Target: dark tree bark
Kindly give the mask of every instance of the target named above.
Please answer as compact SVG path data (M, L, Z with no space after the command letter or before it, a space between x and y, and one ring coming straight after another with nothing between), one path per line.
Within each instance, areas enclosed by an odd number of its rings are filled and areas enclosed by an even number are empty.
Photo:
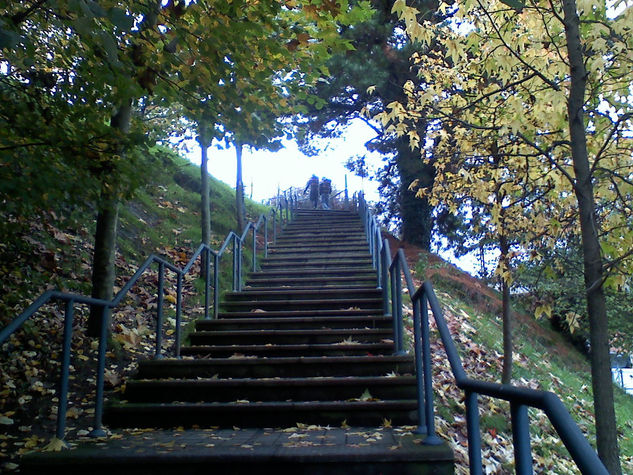
M568 103L568 115L571 144L571 152L575 177L574 191L578 201L584 266L584 280L586 288L586 297L590 328L592 386L593 390L598 454L609 472L613 475L621 474L614 403L613 387L610 368L608 324L605 295L602 287L604 270L595 212L596 206L586 140L586 129L584 121L584 106L587 78L579 30L580 23L575 0L563 0L564 19L570 67L570 76L571 82Z
M208 150L211 142L207 128L208 124L201 120L198 126L198 140L201 150L201 237L202 243L209 245L211 232L209 185L208 164Z
M402 221L402 239L425 250L430 250L432 226L432 208L427 199L416 197L418 187L431 187L434 179L434 167L423 163L419 150L412 151L409 146L408 140L399 140L396 164L400 178L399 199L400 214ZM419 185L411 189L411 184L417 180Z
M110 301L113 297L113 291L116 274L115 265L119 202L117 184L112 182L113 176L105 176L102 186L96 224L95 241L93 255L92 278L92 288L91 297ZM120 131L124 135L129 133L132 108L131 101L126 101L112 117L110 126ZM95 337L99 336L101 327L102 310L98 307L91 307L87 331L89 335Z
M235 143L236 151L237 166L236 181L236 218L237 228L240 235L244 230L246 224L244 201L244 187L242 177L242 155L243 145L237 142Z

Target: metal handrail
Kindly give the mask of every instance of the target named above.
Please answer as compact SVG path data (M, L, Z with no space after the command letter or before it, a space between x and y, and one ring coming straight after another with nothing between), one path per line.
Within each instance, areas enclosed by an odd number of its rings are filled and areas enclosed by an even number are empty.
M159 359L163 357L162 342L164 281L165 268L173 272L177 277L174 356L180 358L180 351L182 304L182 283L184 275L190 272L196 260L202 255L202 263L205 267L205 297L204 318L209 320L210 280L210 258L213 257L213 317L217 319L219 303L219 271L220 259L232 243L233 259L233 290L240 290L242 279L242 249L249 232L252 232L253 257L251 262L252 272L257 268L257 232L264 225L264 257L268 255L268 234L269 222L272 217L273 243L277 241L277 228L281 229L293 217L297 202L291 197L280 203L267 214L262 214L255 223L249 222L240 237L231 230L218 251L203 243L196 250L188 262L182 269L155 254L151 254L122 288L117 293L112 300L98 299L78 294L47 290L19 315L0 331L0 346L43 306L52 301L65 302L59 397L56 426L56 437L63 441L65 436L72 330L75 304L84 304L101 308L101 316L97 362L94 427L90 435L96 437L106 436L102 426L105 360L107 343L109 316L112 309L117 307L129 291L152 264L157 263L158 269L155 352L154 358Z
M435 432L428 310L430 307L457 386L465 392L465 398L470 474L477 475L483 474L481 450L481 431L479 417L478 395L482 395L510 402L516 474L525 475L534 473L529 429L530 425L528 407L540 409L544 412L581 472L588 475L608 475L606 468L560 399L554 393L506 384L494 383L468 378L431 283L426 280L416 291L402 248L392 258L388 241L381 238L379 225L361 194L359 200L359 210L367 235L369 247L378 277L378 288L382 288L385 314L394 316L393 337L396 354L403 352L402 289L402 277L404 277L408 292L411 297L413 310L414 345L418 407L418 433L427 435L423 443L430 445L441 443Z

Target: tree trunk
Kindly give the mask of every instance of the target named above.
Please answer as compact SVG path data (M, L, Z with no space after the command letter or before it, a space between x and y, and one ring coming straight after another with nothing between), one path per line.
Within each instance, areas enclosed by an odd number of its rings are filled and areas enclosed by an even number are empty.
M432 208L427 199L416 197L417 188L410 189L410 185L417 179L420 187L427 187L432 185L434 178L434 172L433 167L424 163L418 150L411 151L407 138L399 140L396 162L400 180L399 200L400 214L402 221L402 239L425 250L430 250L432 225Z
M201 242L207 245L210 245L211 228L210 207L209 186L208 163L208 149L210 145L209 133L207 129L208 124L202 120L198 125L198 140L201 150Z
M574 190L578 201L584 263L584 276L590 331L592 381L598 455L612 475L621 475L614 403L613 387L610 368L608 324L605 296L602 286L603 280L603 263L597 229L595 211L596 207L586 141L586 131L584 121L584 104L587 73L585 69L579 30L579 20L575 0L563 0L563 6L571 79L568 108L572 160L576 180Z
M113 297L113 291L116 274L115 263L119 203L117 184L112 182L113 176L104 177L101 192L98 213L96 223L95 241L93 254L92 277L92 288L91 297L110 301ZM110 126L120 131L124 135L129 133L132 108L131 101L127 100L112 117ZM95 337L99 336L101 328L102 309L98 307L91 307L87 329L88 335ZM121 156L125 151L121 149Z
M501 382L504 384L510 384L512 379L513 355L513 324L511 315L510 294L510 285L502 275L501 281L502 283L502 312L503 334L503 365ZM499 237L500 251L500 262L504 269L509 269L509 258L508 260L509 248L507 238L504 234Z
M198 135L197 139L201 149L201 166L200 171L201 175L201 186L200 190L201 198L200 206L201 216L201 243L210 246L211 226L211 218L208 165L208 150L211 141L209 136L208 125L205 121L198 122ZM202 279L206 279L207 260L211 258L210 254L204 250L201 256L200 275Z
M240 235L244 231L245 225L244 194L244 188L242 178L242 151L243 147L242 144L235 142L237 163L236 184L236 216L237 228Z

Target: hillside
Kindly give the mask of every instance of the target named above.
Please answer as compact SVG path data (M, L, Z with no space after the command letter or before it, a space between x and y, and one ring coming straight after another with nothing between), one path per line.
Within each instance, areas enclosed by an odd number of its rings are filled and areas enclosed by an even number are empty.
M90 273L94 216L90 210L68 207L62 210L41 212L37 219L14 223L15 233L0 244L0 280L4 291L0 296L0 324L2 328L44 291L53 288L88 295L90 290ZM16 469L16 455L45 446L55 430L56 403L55 390L59 375L63 308L51 305L37 314L0 349L0 467ZM150 184L139 191L120 211L116 289L122 287L151 253L159 254L180 267L184 266L200 243L199 168L169 151L160 150L156 153L161 165L152 170ZM154 350L154 338L157 272L153 271L142 278L139 285L133 289L119 311L113 314L113 335L107 356L106 389L118 391L140 357L150 357ZM94 365L97 343L85 335L87 308L77 305L73 329L73 351L67 437L70 440L89 431L94 411ZM212 247L217 249L235 223L235 193L230 187L211 177L210 192L212 207ZM201 317L203 280L195 277L201 272L197 263L190 277L185 279L183 291L183 316L186 322ZM175 276L167 271L165 288L166 322L173 327L167 330L163 348L172 349L174 330ZM262 205L246 200L246 214L252 219L267 209ZM230 257L223 261L222 274L229 274ZM229 285L229 279L223 279L223 288Z
M55 387L59 370L59 343L61 332L61 309L52 307L38 316L2 348L0 383L0 466L6 470L18 468L19 455L29 450L46 448L54 431L56 408ZM0 298L0 325L4 325L45 289L52 287L85 293L89 290L92 220L91 214L69 209L67 217L51 212L44 213L39 221L29 221L27 229L12 242L0 244L5 259L1 268L4 293ZM188 260L200 240L198 202L198 168L171 154L163 153L163 167L156 171L151 185L140 191L122 210L117 261L117 286L122 286L149 254L155 251L181 266ZM419 284L424 277L432 279L470 376L495 381L501 377L501 327L496 314L500 304L495 292L480 281L469 276L437 257L405 244L404 249ZM557 393L592 440L591 388L587 360L545 323L517 313L515 382L532 388L549 389ZM147 276L113 317L113 336L107 358L106 381L108 391L118 392L122 389L138 358L152 356L154 349L153 329L156 304L156 272ZM67 436L70 442L86 435L92 425L95 342L84 334L86 310L80 310L73 329L73 364ZM442 348L435 344L433 350L439 433L453 442L457 458L456 473L467 473L467 455L462 394L454 387ZM482 419L485 463L489 473L510 473L512 464L512 445L508 422L508 407L482 399ZM537 422L532 431L537 473L575 473L563 449L544 420L535 413L531 417ZM214 180L211 187L213 247L218 247L234 221L234 195L230 187ZM633 406L632 399L618 390L617 397L624 471L633 474L633 441L631 437ZM189 322L201 315L201 280L193 277L185 280L185 317ZM168 330L163 347L168 351L173 343L173 275L167 274L166 297ZM255 217L266 208L247 202L248 215ZM392 240L392 250L402 244Z
M430 279L438 296L467 373L470 377L493 382L500 382L503 356L500 296L481 281L469 275L435 255L426 253L411 245L397 241L390 237L391 248L403 247L410 267L415 273L414 282L417 287L425 279ZM559 396L595 448L590 367L587 358L559 333L554 330L548 321L539 321L520 312L514 312L515 323L514 334L515 351L513 384L553 392ZM463 395L454 385L443 347L436 339L432 347L436 396L436 414L440 415L438 433L452 441L458 461L456 473L466 473L467 450ZM484 462L489 473L513 473L513 449L509 415L509 404L480 397ZM530 410L532 443L536 473L578 473L566 450L545 418L536 410ZM616 408L623 473L633 473L633 398L616 388Z

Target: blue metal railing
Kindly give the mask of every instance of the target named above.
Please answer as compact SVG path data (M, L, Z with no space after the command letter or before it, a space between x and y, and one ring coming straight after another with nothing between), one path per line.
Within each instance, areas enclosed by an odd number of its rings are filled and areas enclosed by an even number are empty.
M232 287L234 291L240 291L242 284L242 253L244 245L247 241L248 233L252 231L252 253L251 268L254 272L257 268L257 233L263 225L263 253L265 258L268 253L269 221L272 221L273 243L276 242L278 230L292 218L296 207L296 198L291 195L282 197L269 213L260 215L256 223L249 222L240 236L230 231L219 250L215 251L205 244L200 244L189 261L182 269L153 254L149 256L130 279L111 300L96 299L82 295L49 290L40 295L32 304L0 331L0 345L33 316L47 303L56 301L65 303L63 330L59 400L56 425L56 437L62 441L65 436L72 330L75 304L83 304L101 308L101 323L98 348L95 399L95 412L92 436L101 437L107 435L102 427L104 388L104 375L109 316L110 312L120 304L123 299L140 278L155 262L158 266L155 351L154 358L163 358L162 339L164 283L165 269L170 270L177 275L174 357L180 357L182 306L182 291L183 277L190 272L198 257L205 269L204 319L210 319L209 312L212 286L213 290L213 319L218 317L220 284L219 279L220 258L232 244L233 260L232 264L233 278ZM211 257L213 261L213 284L211 280Z
M481 447L481 434L478 399L480 395L508 401L510 405L514 451L515 471L521 475L533 474L528 407L541 409L547 416L581 473L589 475L609 475L607 470L559 398L552 392L475 380L467 376L438 301L430 282L426 281L416 291L402 248L392 257L387 239L382 240L379 223L361 194L357 206L365 228L373 263L378 275L378 287L382 289L385 315L392 315L394 320L393 334L395 353L403 353L402 286L402 277L404 277L408 292L411 297L413 309L414 346L418 405L418 424L417 433L426 434L425 443L431 445L441 443L435 432L428 309L430 307L457 386L465 392L465 399L470 473L474 475L483 474Z

